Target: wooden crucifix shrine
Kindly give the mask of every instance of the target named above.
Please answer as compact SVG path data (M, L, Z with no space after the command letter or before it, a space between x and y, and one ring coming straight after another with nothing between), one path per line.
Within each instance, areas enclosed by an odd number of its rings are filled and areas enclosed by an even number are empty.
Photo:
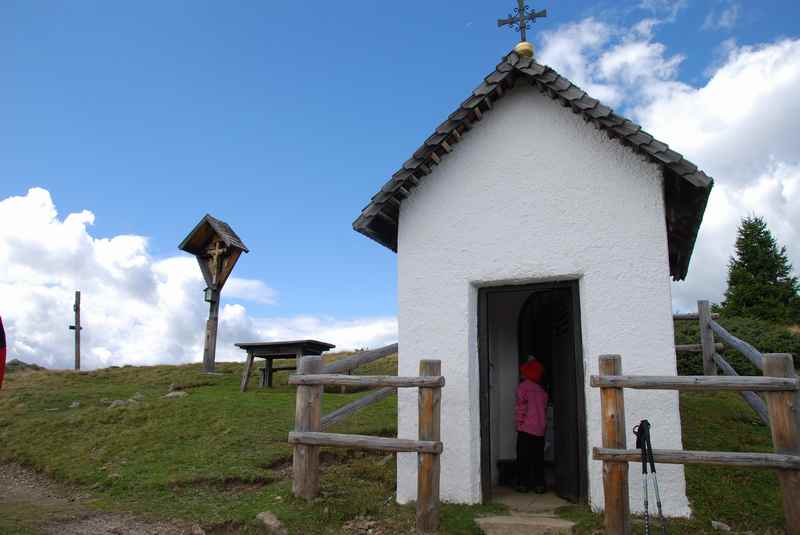
M206 324L206 328L203 363L205 372L213 372L215 368L215 356L220 293L242 252L250 252L228 224L207 214L200 221L179 246L180 249L194 255L197 259L206 284L205 299L209 304L209 317Z

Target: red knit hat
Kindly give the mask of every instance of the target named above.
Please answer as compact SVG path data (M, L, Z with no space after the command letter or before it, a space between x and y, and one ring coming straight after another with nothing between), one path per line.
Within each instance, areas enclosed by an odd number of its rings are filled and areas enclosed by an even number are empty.
M535 360L531 360L524 364L520 368L520 372L525 378L530 380L536 383L540 383L543 377L544 373L544 369L541 363Z

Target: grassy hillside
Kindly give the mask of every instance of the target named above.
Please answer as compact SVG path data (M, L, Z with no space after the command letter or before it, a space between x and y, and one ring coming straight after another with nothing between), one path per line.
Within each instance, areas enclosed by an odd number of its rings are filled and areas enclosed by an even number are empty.
M107 511L126 511L164 519L182 519L202 524L210 533L259 533L252 520L259 511L272 510L295 534L362 533L348 528L353 520L365 517L378 520L379 533L408 533L413 525L414 508L394 504L395 465L391 457L338 449L323 452L322 496L310 504L292 497L290 475L291 450L284 441L293 424L294 390L286 385L286 373L277 375L277 387L271 391L255 388L255 375L248 393L239 393L240 364L221 364L221 375L202 375L199 366L126 367L85 373L29 371L12 374L0 393L0 462L16 461L91 493L93 507ZM738 530L764 531L781 525L780 496L775 476L771 473L708 467L687 467L688 489L697 518L674 524L675 532L696 533L708 530L712 519L726 522ZM770 451L770 435L735 394L685 394L680 398L686 449ZM392 435L396 432L396 398L390 398L361 412L332 431ZM57 511L3 509L0 504L0 533L19 532L64 513ZM472 519L494 507L444 506L443 533L476 533ZM600 517L578 507L563 513L578 520L587 532L600 524ZM363 394L324 394L324 413ZM390 361L364 373L394 372L395 362ZM184 398L164 398L171 389L188 392ZM118 407L109 407L112 400L132 400Z
M189 519L210 528L258 533L250 524L259 511L272 510L295 533L340 533L342 524L359 516L386 517L400 529L413 525L413 508L394 505L395 462L383 455L336 449L323 452L322 498L310 504L291 497L291 450L285 439L293 426L295 389L286 385L286 373L276 375L276 389L257 389L255 373L247 393L239 393L241 364L220 364L221 376L201 374L199 365L114 368L87 373L61 372L21 372L10 375L0 394L0 462L15 461L93 492L96 508L148 514L156 517ZM383 435L396 434L396 396L361 411L331 431ZM471 533L471 515L462 513L469 508L446 507L443 520L453 533ZM323 412L328 412L364 394L325 394ZM361 373L396 373L396 360L388 359L371 370L366 367ZM12 532L11 511L0 511L0 532ZM41 520L41 511L33 511L30 519L15 517L16 524ZM164 398L170 389L188 392L184 398ZM110 407L112 401L134 399L121 406Z

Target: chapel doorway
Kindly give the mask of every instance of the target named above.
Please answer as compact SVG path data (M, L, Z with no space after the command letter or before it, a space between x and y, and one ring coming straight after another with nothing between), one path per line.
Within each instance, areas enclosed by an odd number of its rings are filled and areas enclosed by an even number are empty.
M588 494L587 448L583 366L580 327L580 311L577 281L559 281L532 285L480 288L478 317L479 337L481 422L481 478L484 501L489 501L497 487L514 486L510 478L515 478L516 444L515 407L516 389L519 383L519 367L531 354L544 365L545 373L542 385L549 394L548 415L548 430L545 436L545 472L548 490L572 502L586 502Z

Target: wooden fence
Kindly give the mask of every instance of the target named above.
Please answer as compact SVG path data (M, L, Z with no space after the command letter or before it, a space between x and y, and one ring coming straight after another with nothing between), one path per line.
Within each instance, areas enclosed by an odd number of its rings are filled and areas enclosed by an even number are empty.
M766 354L760 356L764 376L753 377L679 376L628 376L622 374L622 364L620 355L604 355L600 357L599 367L600 375L591 376L591 387L601 388L602 448L593 448L593 459L603 461L603 477L605 500L605 534L610 535L626 535L631 533L628 482L628 463L641 461L640 450L627 449L623 389L693 390L698 391L731 390L741 392L765 391L775 454L670 450L653 450L656 463L681 464L709 464L776 469L782 490L786 529L790 535L800 535L800 423L800 390L791 354ZM706 336L703 343L713 343L713 338ZM706 323L714 321L707 317Z
M702 353L704 376L714 376L720 374L732 377L740 376L721 354L726 347L736 350L746 357L754 366L764 373L763 354L750 344L732 335L716 321L719 315L711 313L709 301L701 300L698 304L698 314L689 314L675 315L675 319L684 320L699 320L700 338L700 345L693 345L676 346L676 351L696 350ZM754 410L764 424L769 425L769 413L766 402L754 391L739 391L740 394L748 405ZM716 342L715 337L718 337L720 342Z
M289 384L297 385L295 431L289 434L289 443L293 445L293 492L295 496L311 499L319 495L319 454L321 446L343 447L401 452L416 452L418 456L418 493L416 505L416 528L419 535L437 533L439 526L439 501L440 455L443 449L440 434L440 411L441 389L446 382L441 375L441 363L437 360L421 360L419 377L375 376L356 376L339 374L396 352L396 344L393 351L389 352L390 346L365 354L358 354L334 363L324 369L321 357L303 357L298 366L298 373L289 377ZM419 388L419 429L418 440L329 433L322 430L364 407L390 395L400 388ZM323 385L360 385L379 389L323 417L321 413Z

